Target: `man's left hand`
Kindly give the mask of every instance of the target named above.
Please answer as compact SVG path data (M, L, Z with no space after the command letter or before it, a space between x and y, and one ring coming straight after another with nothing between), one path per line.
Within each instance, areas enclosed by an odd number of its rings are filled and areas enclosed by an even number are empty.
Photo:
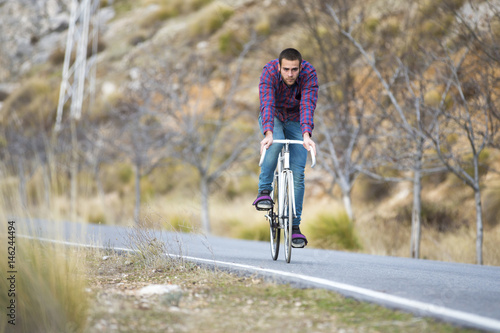
M309 133L307 131L303 136L303 145L306 150L309 151L313 150L314 155L316 155L316 147L315 143L311 138Z

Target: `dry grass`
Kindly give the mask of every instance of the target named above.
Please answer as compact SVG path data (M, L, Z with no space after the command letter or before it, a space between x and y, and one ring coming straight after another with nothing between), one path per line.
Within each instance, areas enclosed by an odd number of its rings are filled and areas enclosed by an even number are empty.
M464 332L469 331L426 319L345 298L329 291L314 289L298 289L264 280L255 276L241 276L217 270L212 270L186 263L145 268L137 257L121 256L110 254L103 255L92 250L87 257L90 267L88 276L94 305L90 311L87 331L126 332L255 332L285 331L290 332L375 332ZM145 295L140 292L150 285L170 286L173 291L165 294Z
M13 290L15 294L15 325L8 324L5 320L0 321L0 332L82 332L85 327L89 305L86 289L87 285L84 256L81 250L67 247L61 245L41 242L36 240L21 238L21 232L26 233L23 221L16 221L15 258L14 273L8 273L4 276L6 270L1 271L0 287L1 291ZM2 216L0 239L2 244L7 244L6 233L7 228L6 217ZM2 309L6 309L12 298L5 292L1 292L0 299ZM0 258L0 267L7 268L7 256L3 252ZM14 276L14 280L7 280L7 276L10 277ZM10 290L13 281L16 287Z

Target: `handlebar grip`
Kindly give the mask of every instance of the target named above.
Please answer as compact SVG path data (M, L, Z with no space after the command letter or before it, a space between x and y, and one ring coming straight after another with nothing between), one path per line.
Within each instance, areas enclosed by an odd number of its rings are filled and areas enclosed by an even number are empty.
M266 153L267 149L264 149L264 150L261 156L259 163L259 167L261 166L264 160Z

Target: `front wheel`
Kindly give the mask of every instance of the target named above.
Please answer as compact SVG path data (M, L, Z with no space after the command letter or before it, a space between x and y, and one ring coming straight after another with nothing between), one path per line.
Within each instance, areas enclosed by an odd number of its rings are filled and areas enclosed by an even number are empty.
M279 252L280 236L280 230L278 227L278 223L276 222L277 218L275 214L271 211L271 218L269 218L270 228L270 243L272 259L277 260Z
M292 240L292 229L294 213L293 190L293 179L292 172L288 170L286 177L283 177L285 181L285 187L283 207L283 215L284 242L285 258L286 262L290 263L291 258Z

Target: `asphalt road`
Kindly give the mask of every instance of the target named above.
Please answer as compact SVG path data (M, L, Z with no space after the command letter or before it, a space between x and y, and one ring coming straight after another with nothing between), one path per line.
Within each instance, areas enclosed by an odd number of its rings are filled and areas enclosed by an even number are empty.
M180 255L187 259L202 264L235 271L246 274L257 274L273 280L295 284L300 287L313 287L334 290L348 297L376 303L388 307L408 311L421 316L428 316L463 326L481 329L493 332L500 332L500 267L473 265L360 254L314 249L292 249L291 263L284 262L283 247L277 261L271 260L269 242L247 241L192 234L173 233L161 232L154 235L164 241L170 255ZM131 229L119 227L65 223L54 223L36 219L30 223L24 222L20 234L30 234L43 239L53 239L71 244L84 244L88 246L103 246L125 251L131 249Z

